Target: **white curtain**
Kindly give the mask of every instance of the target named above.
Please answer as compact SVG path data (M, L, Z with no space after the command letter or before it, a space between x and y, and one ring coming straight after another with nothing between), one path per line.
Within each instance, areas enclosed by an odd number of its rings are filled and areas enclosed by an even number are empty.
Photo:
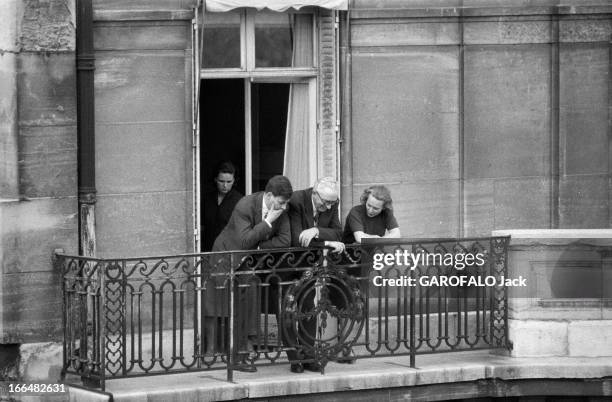
M310 119L309 106L309 83L294 83L290 85L283 170L283 174L289 178L294 189L303 189L311 186L309 163L311 156L309 152L310 134L309 123ZM313 66L313 50L312 31L313 27L312 16L295 14L292 18L293 43L292 66Z
M280 0L205 0L206 10L212 12L223 12L242 7L252 7L260 10L264 8L268 8L274 11L284 11L290 8L299 9L306 6L316 6L329 9L343 10L347 10L348 6L348 0L318 0L302 1Z

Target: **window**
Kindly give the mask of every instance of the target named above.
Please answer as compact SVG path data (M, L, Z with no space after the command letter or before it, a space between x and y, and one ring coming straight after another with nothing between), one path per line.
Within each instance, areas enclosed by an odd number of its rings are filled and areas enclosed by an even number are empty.
M203 43L206 45L203 47L202 64L204 68L241 68L241 14L233 12L222 13L206 14L206 22L203 29Z
M214 167L220 160L230 160L241 167L238 189L246 194L262 190L269 178L276 174L285 174L290 178L296 189L308 186L316 179L316 130L317 84L316 13L312 10L289 12L257 11L253 9L239 9L221 13L204 12L200 104L200 178L203 191L211 181Z

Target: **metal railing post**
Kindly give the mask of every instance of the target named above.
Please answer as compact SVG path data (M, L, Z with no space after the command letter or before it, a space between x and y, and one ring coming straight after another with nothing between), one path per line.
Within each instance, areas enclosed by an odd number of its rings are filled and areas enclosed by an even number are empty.
M86 365L88 362L88 351L89 347L88 342L88 320L89 298L88 294L89 290L87 286L91 287L90 283L91 279L87 277L86 269L87 261L79 262L79 264L84 264L79 267L80 280L82 284L82 288L78 294L79 322L78 326L79 338L79 347L78 351L79 367L81 374L86 373L87 369ZM83 368L85 364L85 369Z
M121 277L121 282L122 292L121 296L122 300L122 304L121 308L123 312L122 317L121 329L122 333L122 369L123 375L127 375L127 286L126 267L126 263L124 259L121 263L122 272L120 273ZM132 336L133 338L133 331Z
M106 330L106 296L105 287L106 265L104 261L98 267L100 279L99 284L99 289L100 293L99 297L100 303L98 309L99 340L100 365L99 369L100 373L100 387L102 391L105 391L106 363L106 352L105 348Z
M64 274L65 274L63 269L65 257L57 255L65 253L63 249L55 249L52 258L52 262L55 272L57 272L60 279L60 286L62 290L62 326L63 334L62 351L63 357L61 374L60 377L62 382L65 378L67 365L67 347L66 342L68 338L67 333L67 313L68 309L66 300L67 296Z
M230 256L230 265L228 287L229 285L229 304L228 308L229 318L229 347L227 350L227 380L231 382L233 381L233 370L236 359L236 339L235 316L236 312L235 305L236 296L235 291L235 274L234 259L235 255L232 253Z
M416 299L415 290L415 286L410 286L410 305L409 309L410 319L410 341L409 339L410 347L410 367L414 368L416 364L415 363L416 347L415 338L416 334L415 321L415 309ZM418 267L414 267L416 268L410 270L410 279L414 282L416 275L416 271ZM414 253L415 249L412 245L412 253Z
M509 339L508 316L508 310L509 312L508 303L508 287L503 284L503 288L504 310L504 345L509 351L512 347ZM502 253L503 262L502 277L508 277L508 249L510 238L506 236L503 240L504 247Z
M321 320L321 313L319 313L316 318L316 329L314 341L314 352L315 350L314 358L316 363L320 365L321 363L321 344L323 337L323 324ZM324 283L325 279L325 275L321 275L315 282L315 292L313 304L315 310L321 301L322 296L323 286L327 286ZM323 256L322 265L322 269L324 273L326 271L329 263L328 260L328 255L329 251L326 247L322 251ZM322 368L321 373L324 373L324 368Z

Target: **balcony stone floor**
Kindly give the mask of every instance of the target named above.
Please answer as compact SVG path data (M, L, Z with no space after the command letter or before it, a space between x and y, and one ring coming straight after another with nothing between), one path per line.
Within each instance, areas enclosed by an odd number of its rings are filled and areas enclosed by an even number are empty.
M353 365L329 363L324 374L308 372L301 374L291 373L287 364L260 367L256 373L234 372L234 383L226 382L226 371L215 371L141 377L107 381L107 390L114 402L143 401L183 402L188 401L275 400L330 401L410 400L429 401L470 398L530 395L588 395L597 396L592 400L612 400L612 357L552 357L514 358L486 350L425 355L416 355L416 368L410 368L408 356L360 359ZM70 401L109 401L110 396L70 386Z

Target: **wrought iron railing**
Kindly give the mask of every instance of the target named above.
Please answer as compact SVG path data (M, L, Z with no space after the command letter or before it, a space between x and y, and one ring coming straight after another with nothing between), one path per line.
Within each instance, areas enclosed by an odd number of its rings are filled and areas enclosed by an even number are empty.
M226 369L229 381L238 365L262 365L292 362L317 363L324 369L327 362L387 355L409 355L413 368L416 354L483 348L507 348L507 292L499 278L507 275L507 237L408 241L400 239L371 241L361 246L349 246L343 254L333 254L328 249L299 248L207 253L139 258L105 259L55 254L57 269L62 271L64 339L63 374L78 374L87 385L105 388L105 380L122 377L202 370ZM464 257L470 254L480 258L467 267ZM421 254L419 261L407 259ZM448 283L437 284L443 276Z

